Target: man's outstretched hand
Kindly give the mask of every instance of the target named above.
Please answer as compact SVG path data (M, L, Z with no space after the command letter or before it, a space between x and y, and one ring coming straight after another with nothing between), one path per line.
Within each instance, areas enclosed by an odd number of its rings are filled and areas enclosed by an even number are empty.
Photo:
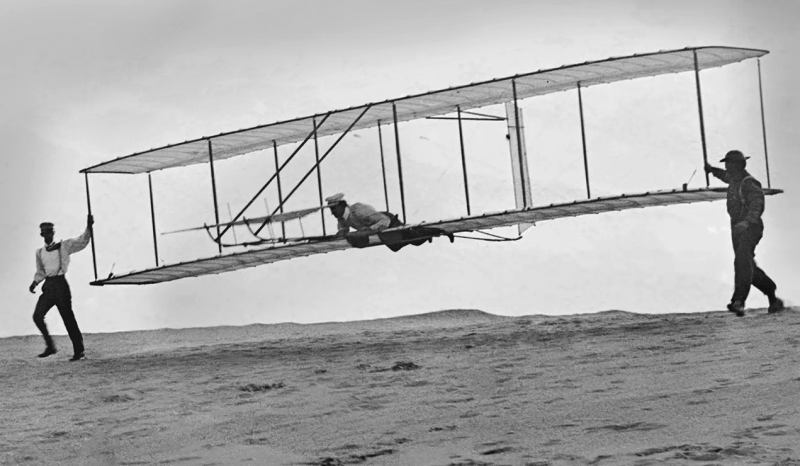
M87 216L87 227L91 227L93 225L94 221L93 217L91 214Z

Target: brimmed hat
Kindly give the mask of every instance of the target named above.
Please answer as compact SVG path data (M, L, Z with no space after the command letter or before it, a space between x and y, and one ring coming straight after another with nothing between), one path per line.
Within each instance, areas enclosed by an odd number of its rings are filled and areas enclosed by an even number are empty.
M49 231L53 231L54 227L54 224L50 222L44 222L39 225L39 227L41 232Z
M745 157L741 151L736 150L732 150L727 152L724 158L719 161L722 162L737 162L746 163L745 161L751 157Z
M325 200L329 206L332 206L344 201L344 194L342 193L338 193L333 195L326 198Z

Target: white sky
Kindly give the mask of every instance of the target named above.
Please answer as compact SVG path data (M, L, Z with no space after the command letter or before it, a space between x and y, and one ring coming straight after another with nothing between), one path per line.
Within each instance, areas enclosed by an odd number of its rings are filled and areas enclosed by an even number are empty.
M797 194L792 182L800 167L795 154L800 114L794 83L800 67L797 50L800 4L793 2L696 2L368 1L310 2L294 1L126 1L5 1L0 4L0 139L3 143L2 180L3 263L0 278L5 304L0 312L0 337L37 333L31 317L37 298L26 291L33 275L40 221L54 221L59 238L78 236L86 218L86 198L82 168L130 153L212 134L462 84L590 60L692 46L717 45L767 49L762 66L772 185L788 192L767 200L766 233L756 257L790 302L800 296ZM560 314L618 309L640 312L689 312L723 308L732 290L732 254L724 202L632 211L542 223L516 242L500 244L442 240L395 254L381 247L305 258L232 273L143 287L89 287L93 275L90 249L74 256L69 273L77 319L84 332L281 322L312 322L386 317L453 308L475 308L502 315ZM603 195L678 187L698 168L691 186L704 185L694 78L691 73L592 87L583 94L593 194ZM580 198L585 190L575 91L524 101L527 144L536 204ZM89 177L97 232L98 275L153 266L147 181L145 176L98 175ZM455 125L428 122L428 126L400 126L409 221L465 215ZM716 162L728 149L739 148L753 157L749 168L766 185L755 60L701 73L709 160ZM469 128L466 145L474 212L513 207L508 156L502 124L483 123ZM165 231L214 221L207 165L153 174L158 230ZM375 130L346 139L322 167L326 194L343 191L350 201L384 204ZM227 218L227 202L235 213L273 171L272 156L263 154L217 163L221 216ZM201 235L159 237L160 258L170 262L210 255L217 249ZM301 209L316 204L315 180L288 206ZM65 333L56 308L47 320L53 333ZM388 158L393 158L392 126L383 133ZM392 210L399 211L396 181L390 181ZM754 289L748 305L765 306L767 300ZM292 176L299 178L311 166L299 164ZM333 140L321 139L323 151Z

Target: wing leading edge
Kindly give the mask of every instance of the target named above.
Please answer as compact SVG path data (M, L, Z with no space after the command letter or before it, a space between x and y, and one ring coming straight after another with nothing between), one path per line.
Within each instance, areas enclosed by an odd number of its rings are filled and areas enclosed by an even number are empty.
M659 191L579 201L575 202L500 212L449 220L399 227L395 230L424 226L437 228L450 233L465 232L571 217L640 208L721 200L726 198L726 188L704 188L693 190ZM295 258L343 250L352 248L345 239L328 240L269 247L163 266L129 273L92 282L91 285L135 285L152 284L198 276L223 273ZM782 193L780 189L763 189L766 196Z

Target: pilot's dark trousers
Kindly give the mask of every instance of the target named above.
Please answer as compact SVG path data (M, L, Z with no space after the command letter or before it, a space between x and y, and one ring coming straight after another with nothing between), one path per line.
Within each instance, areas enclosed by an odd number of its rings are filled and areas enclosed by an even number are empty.
M394 252L398 251L408 244L419 246L429 241L430 235L427 236L416 231L406 230L406 231L387 233L380 233L379 236L382 241L388 248ZM389 212L381 212L390 218L390 223L388 228L392 228L404 225L404 223L399 220L397 216Z
M71 291L66 279L63 275L53 277L50 277L46 279L42 287L42 293L39 298L34 312L33 319L43 336L48 348L55 348L54 344L45 323L45 315L53 306L57 307L73 345L75 354L79 354L84 351L82 335L73 313L71 299Z
M383 232L379 229L378 236L382 243L395 253L407 245L420 246L427 242L431 241L431 237L443 235L445 232L439 229L420 226L399 231L387 232ZM368 236L360 235L348 235L347 240L350 245L357 248L362 248L369 247L370 243ZM389 218L389 224L382 229L399 227L404 225L397 216L389 212L382 212L380 213Z
M754 286L770 298L770 303L775 297L776 285L756 263L754 259L756 247L763 235L763 225L750 225L747 229L738 235L732 236L734 252L735 289L731 301L745 302L749 294L751 285Z

